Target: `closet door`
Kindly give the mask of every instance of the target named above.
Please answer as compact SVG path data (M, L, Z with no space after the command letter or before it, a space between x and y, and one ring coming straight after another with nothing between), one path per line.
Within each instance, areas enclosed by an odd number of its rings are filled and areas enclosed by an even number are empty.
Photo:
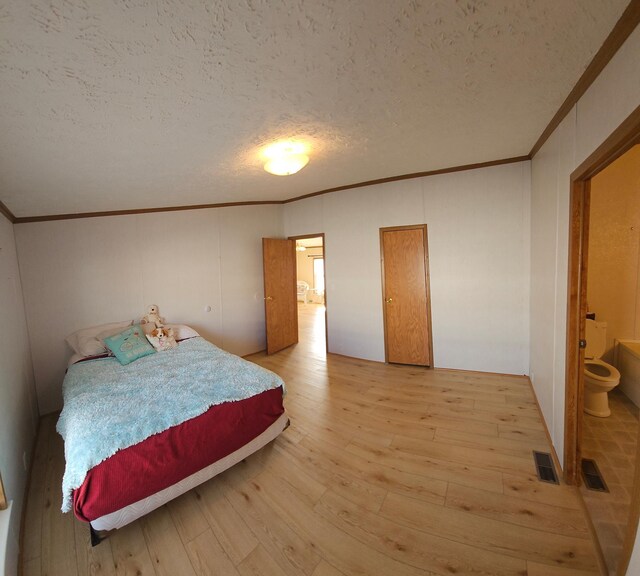
M433 361L432 356L428 261L427 229L426 225L385 228L380 229L383 291L383 310L385 333L385 357L387 362L392 363L431 366Z

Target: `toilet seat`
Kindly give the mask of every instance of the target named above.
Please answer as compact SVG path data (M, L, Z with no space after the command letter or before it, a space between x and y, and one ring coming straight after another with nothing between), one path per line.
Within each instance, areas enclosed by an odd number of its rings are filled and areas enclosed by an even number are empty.
M615 367L597 358L585 359L584 364L584 371L585 375L594 381L605 383L618 382L620 378L620 373ZM593 370L590 369L590 366L594 366Z

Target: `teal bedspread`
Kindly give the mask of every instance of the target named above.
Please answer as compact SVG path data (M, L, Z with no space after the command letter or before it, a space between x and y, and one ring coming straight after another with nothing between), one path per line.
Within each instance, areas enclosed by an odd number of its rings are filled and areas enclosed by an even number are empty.
M118 451L140 442L146 438L202 414L212 406L231 401L238 401L280 386L284 387L284 382L274 373L222 350L200 337L182 341L177 348L149 355L123 367L114 357L98 359L71 365L63 383L64 407L56 428L64 439L66 464L63 482L63 513L72 508L72 491L80 486L89 470Z

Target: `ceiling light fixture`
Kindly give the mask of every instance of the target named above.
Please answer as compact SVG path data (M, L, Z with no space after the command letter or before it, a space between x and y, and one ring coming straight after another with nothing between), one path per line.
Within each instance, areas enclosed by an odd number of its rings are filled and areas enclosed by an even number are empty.
M306 251L307 248L306 247L302 245L296 244L296 251L301 252Z
M289 175L294 174L301 170L309 161L309 157L307 154L307 146L299 142L285 141L281 141L268 146L263 150L262 154L267 160L263 168L268 172L275 175Z

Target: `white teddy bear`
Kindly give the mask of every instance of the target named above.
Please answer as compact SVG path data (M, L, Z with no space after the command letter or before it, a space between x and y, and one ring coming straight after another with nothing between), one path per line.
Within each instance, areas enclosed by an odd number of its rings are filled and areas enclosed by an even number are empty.
M147 310L147 314L143 317L141 323L144 324L153 324L157 327L162 327L164 324L164 318L159 315L159 309L157 305L150 305Z

